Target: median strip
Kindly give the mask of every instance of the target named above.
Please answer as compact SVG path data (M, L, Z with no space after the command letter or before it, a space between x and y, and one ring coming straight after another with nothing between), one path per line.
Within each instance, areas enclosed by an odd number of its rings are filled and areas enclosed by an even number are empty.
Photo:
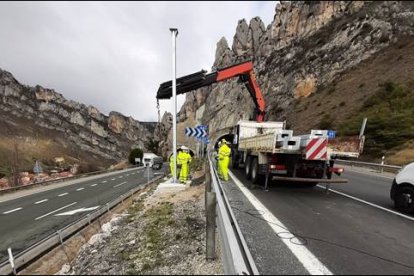
M3 214L7 214L23 209L20 207L18 208L4 212L3 213Z
M61 210L69 207L73 205L77 204L77 202L74 202L65 206L55 210L44 215L36 218L35 220L38 220L43 218L47 216L57 212Z
M34 203L35 205L48 201L48 199L43 199L45 200L38 201Z
M118 187L125 184L126 183L128 182L122 182L122 183L115 185L114 188L117 187Z

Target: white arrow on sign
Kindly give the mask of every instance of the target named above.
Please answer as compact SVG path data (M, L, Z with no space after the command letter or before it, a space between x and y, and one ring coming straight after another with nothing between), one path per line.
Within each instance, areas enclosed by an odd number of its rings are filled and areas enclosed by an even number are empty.
M94 210L98 208L99 208L99 206L95 206L95 207L86 208L82 208L66 212L54 215L57 216L62 216L73 215L80 212L85 212Z

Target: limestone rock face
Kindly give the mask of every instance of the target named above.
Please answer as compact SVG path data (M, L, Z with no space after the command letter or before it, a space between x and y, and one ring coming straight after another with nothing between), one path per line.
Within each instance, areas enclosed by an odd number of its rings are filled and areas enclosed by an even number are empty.
M266 103L267 120L284 121L289 107L297 99L317 93L318 87L332 83L343 74L397 41L406 37L414 35L414 8L412 3L397 1L280 1L275 7L275 14L273 20L266 28L260 18L250 19L249 25L245 19L238 21L232 47L228 46L227 42L223 37L217 44L216 53L213 68L221 68L247 60L252 60L258 83ZM209 131L213 132L233 125L240 119L254 119L254 105L246 88L235 79L211 85L203 90L202 97L196 98L198 91L187 94L186 100L179 114L179 121L183 123L196 121L209 126Z
M60 94L51 89L44 88L40 86L31 87L20 84L11 73L0 69L0 123L6 122L12 125L19 125L15 121L20 118L29 124L44 129L50 130L61 134L61 138L55 138L56 141L60 141L62 148L74 148L78 151L84 151L111 161L116 162L127 157L131 148L139 147L145 150L145 144L150 139L161 140L154 136L157 123L141 122L117 112L112 112L107 116L101 113L97 108L66 99Z

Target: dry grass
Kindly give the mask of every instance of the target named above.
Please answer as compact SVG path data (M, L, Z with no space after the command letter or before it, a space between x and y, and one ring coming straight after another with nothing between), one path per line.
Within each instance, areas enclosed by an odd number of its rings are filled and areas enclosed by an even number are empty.
M397 151L391 155L390 156L386 156L386 164L398 165L402 166L414 161L414 142L412 141L403 145L403 149Z

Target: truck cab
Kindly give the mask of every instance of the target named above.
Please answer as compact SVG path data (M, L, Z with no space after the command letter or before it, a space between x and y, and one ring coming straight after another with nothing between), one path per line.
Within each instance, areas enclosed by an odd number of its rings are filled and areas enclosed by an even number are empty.
M153 153L144 153L143 158L143 165L146 167L150 167L156 170L158 170L162 168L163 162L163 158Z

